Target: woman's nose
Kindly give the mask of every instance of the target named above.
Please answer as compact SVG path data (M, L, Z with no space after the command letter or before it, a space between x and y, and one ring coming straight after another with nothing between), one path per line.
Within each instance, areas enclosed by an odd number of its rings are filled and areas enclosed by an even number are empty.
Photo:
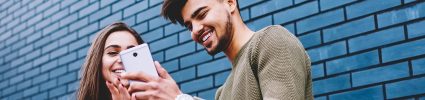
M118 63L122 63L121 57L119 56L117 56L117 61Z

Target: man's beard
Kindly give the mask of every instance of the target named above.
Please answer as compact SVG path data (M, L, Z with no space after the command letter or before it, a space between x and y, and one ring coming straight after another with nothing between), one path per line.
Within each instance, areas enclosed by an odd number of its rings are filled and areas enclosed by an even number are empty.
M216 34L218 40L219 38L217 46L215 49L213 49L210 51L207 50L208 54L213 56L218 53L225 50L228 47L233 36L233 28L231 20L230 22L230 18L231 18L229 14L227 14L227 21L225 25L226 25L225 28L225 32L222 37L220 37L217 35L217 31L216 30Z

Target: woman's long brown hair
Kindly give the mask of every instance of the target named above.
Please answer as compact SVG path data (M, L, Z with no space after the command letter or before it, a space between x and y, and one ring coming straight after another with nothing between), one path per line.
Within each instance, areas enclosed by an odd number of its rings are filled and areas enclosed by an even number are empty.
M131 33L136 39L136 41L140 44L144 43L143 41L136 31L129 27L124 23L120 22L116 22L112 24L107 26L97 33L97 36L95 37L89 50L86 57L85 62L81 68L82 74L80 82L80 85L78 90L77 95L78 100L111 100L111 96L110 92L107 87L101 71L102 67L102 59L104 51L105 42L108 36L112 33L118 31L127 31Z

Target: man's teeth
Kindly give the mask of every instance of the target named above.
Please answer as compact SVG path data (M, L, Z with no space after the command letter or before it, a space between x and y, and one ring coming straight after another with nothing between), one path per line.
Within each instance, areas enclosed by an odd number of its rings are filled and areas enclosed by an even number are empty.
M211 32L210 32L205 36L203 37L202 41L204 42L211 36Z
M118 73L122 73L126 71L124 70L116 70L113 72Z

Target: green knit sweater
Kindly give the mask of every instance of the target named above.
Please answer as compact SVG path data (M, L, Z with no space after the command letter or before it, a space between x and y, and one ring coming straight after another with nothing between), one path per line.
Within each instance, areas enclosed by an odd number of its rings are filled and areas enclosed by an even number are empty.
M248 42L242 47L234 61L232 70L225 83L217 91L215 99L220 100L256 100L260 99L260 88L263 99L269 100L270 99L293 100L311 100L313 99L311 86L312 84L310 73L310 60L303 47L297 38L284 28L278 25L274 26L270 26L262 29L254 34ZM258 68L259 88L251 67Z

